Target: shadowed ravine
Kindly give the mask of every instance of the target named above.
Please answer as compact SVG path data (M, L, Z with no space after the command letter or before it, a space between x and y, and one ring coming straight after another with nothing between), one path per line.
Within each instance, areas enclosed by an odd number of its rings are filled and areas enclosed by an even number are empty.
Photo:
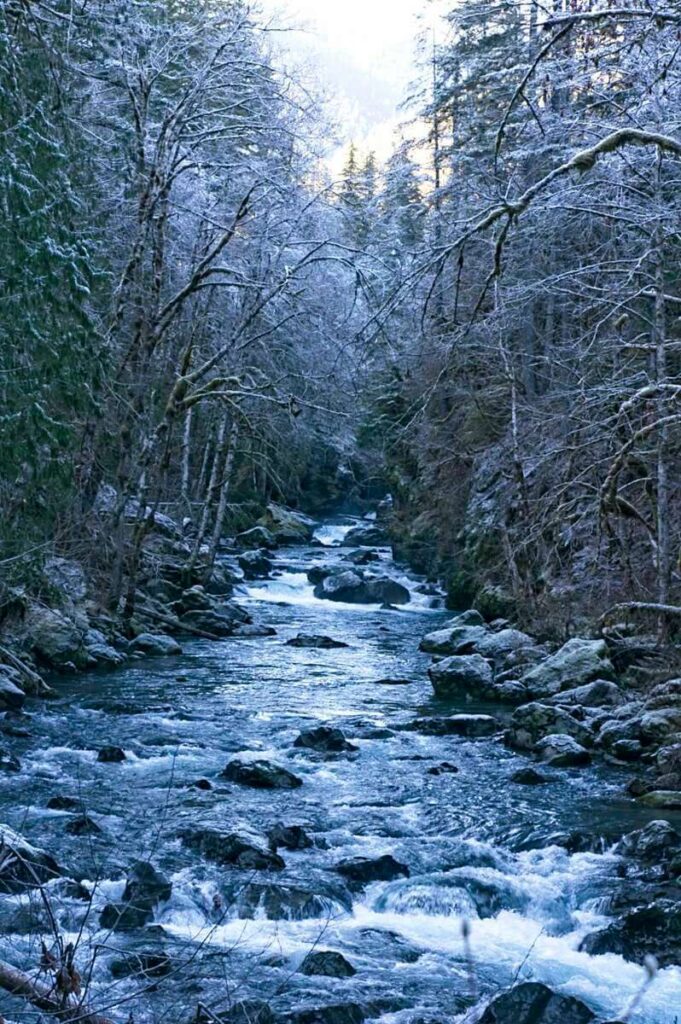
M146 659L120 671L59 678L59 700L34 706L29 737L11 739L25 770L3 785L1 818L95 888L91 910L54 883L56 911L62 931L89 947L102 943L93 977L94 1004L110 1006L140 989L134 979L113 980L108 965L123 950L165 951L178 969L134 1001L135 1020L189 1020L199 1002L219 1008L244 998L265 999L277 1015L308 1007L357 1003L370 1015L394 1022L456 1020L476 994L486 995L518 977L539 979L584 999L604 1017L617 1017L641 985L643 969L614 955L591 957L576 950L583 935L604 923L603 898L621 885L619 857L607 852L570 854L550 837L573 832L609 840L656 817L623 796L623 775L604 765L581 771L555 771L550 786L524 787L509 780L526 761L492 738L435 737L400 728L419 716L458 709L434 698L418 640L447 616L420 593L401 612L315 600L305 574L309 566L339 559L337 549L312 547L281 549L276 579L250 585L245 598L258 621L277 628L274 638L187 642L179 659ZM316 845L298 850L280 849L284 870L249 872L213 863L178 838L184 831L211 828L265 835L276 822L303 826ZM172 880L172 894L145 929L111 935L97 925L102 907L122 896L124 874L133 862L148 858ZM296 790L258 791L218 777L226 762L245 752L282 763L304 781ZM31 922L44 914L37 897L2 896L2 955L27 957ZM334 866L348 857L391 854L411 874L349 893ZM669 967L658 975L633 1021L670 1024L681 1001L681 970ZM301 729L323 723L339 726L358 750L325 756L293 745ZM296 970L312 947L341 952L357 971L348 978L307 977ZM65 832L70 815L44 808L58 794L80 798L102 833L76 836ZM314 896L288 920L277 895L262 900L262 884L302 889ZM348 644L347 649L294 649L285 642L300 632L329 635ZM128 757L120 764L97 763L98 748L119 745ZM344 527L330 524L318 533L326 545L341 537ZM472 967L468 966L461 921L469 920ZM390 678L411 681L408 685L378 685ZM390 575L405 580L405 571L390 565ZM129 1005L109 1011L125 1020ZM198 779L211 780L212 789L195 788ZM432 773L445 762L459 770ZM487 704L484 713L507 714Z

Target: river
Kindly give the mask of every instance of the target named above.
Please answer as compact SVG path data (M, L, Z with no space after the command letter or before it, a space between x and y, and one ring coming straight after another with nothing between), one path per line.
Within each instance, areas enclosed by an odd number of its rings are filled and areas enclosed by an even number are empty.
M457 708L434 698L426 673L430 659L418 651L419 638L449 617L429 596L415 592L420 581L382 555L387 573L407 583L414 599L403 611L338 604L315 599L306 571L341 559L340 542L351 521L335 520L317 531L320 544L278 550L275 578L247 585L239 596L258 621L276 628L273 638L186 641L182 657L139 660L119 670L59 678L59 699L32 707L26 736L11 740L24 769L3 779L1 819L55 856L94 894L89 907L54 884L54 910L62 933L77 944L82 965L96 955L91 981L92 1001L123 1021L132 1009L135 1022L191 1020L199 1001L218 1013L228 1003L255 997L266 1000L276 1013L354 1002L389 1024L461 1020L471 1002L519 978L534 978L584 999L605 1018L618 1016L641 986L645 971L615 955L595 957L576 951L582 936L607 922L607 898L623 884L619 858L609 850L610 839L655 817L624 796L622 773L605 766L555 772L551 785L530 788L509 781L514 771L528 762L493 738L438 737L402 727L419 717L459 710L507 714L490 706ZM315 840L312 848L279 851L286 863L284 871L248 873L206 861L177 838L185 828L247 832L261 837L277 822L302 825ZM172 898L158 908L153 925L139 933L107 933L97 923L102 906L121 897L126 869L138 859L150 859L172 880ZM37 963L35 923L45 915L36 897L2 896L1 956L14 962ZM269 919L262 908L246 919L241 895L254 883L296 887L318 896L313 915L300 920ZM304 783L295 790L259 791L223 780L219 773L236 754L273 760L294 772ZM411 875L354 891L350 908L334 868L343 858L391 853ZM143 990L134 978L112 979L107 964L123 950L165 949L178 969ZM681 1004L681 969L661 970L632 1019L640 1024L673 1024ZM300 729L324 723L340 727L359 750L327 757L293 746ZM340 951L357 971L348 978L305 976L296 969L312 949ZM102 833L77 837L66 832L69 815L45 807L58 794L80 797ZM302 631L339 638L349 646L330 650L292 648L285 642ZM568 853L560 837L568 833L606 840L581 844L599 851ZM127 759L118 765L97 762L97 749L112 744L124 748ZM378 684L389 678L410 680L407 686ZM209 779L212 789L196 789L198 779ZM432 772L445 762L459 770ZM465 943L462 922L469 921L470 939ZM12 1003L0 1008L12 1020Z

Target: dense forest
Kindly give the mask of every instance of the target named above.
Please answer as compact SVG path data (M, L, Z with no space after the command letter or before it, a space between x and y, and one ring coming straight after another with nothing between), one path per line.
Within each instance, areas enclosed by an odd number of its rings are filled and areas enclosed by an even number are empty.
M141 1024L169 1019L209 1024L356 1024L390 1013L391 1024L557 1024L605 1021L667 1024L678 989L681 838L669 822L636 817L641 810L681 811L681 722L678 681L681 578L681 7L677 0L422 0L438 29L414 35L418 66L388 158L363 143L344 146L342 173L330 169L342 141L321 85L283 52L270 16L249 0L0 0L0 711L0 778L25 780L4 805L0 830L0 902L17 954L1 949L0 990L10 995L6 1020ZM602 792L626 792L634 812L614 803L586 827L580 790L529 768L512 776L519 785L563 785L550 812L541 801L496 803L476 833L473 752L461 774L461 820L447 817L460 796L433 799L429 837L459 836L470 845L432 865L425 853L375 856L375 836L403 838L385 783L395 778L403 808L421 800L410 753L368 773L366 785L386 817L361 819L359 855L335 867L343 881L314 890L245 881L226 891L175 855L259 873L285 870L279 851L329 851L350 826L339 810L318 830L269 821L269 789L295 790L310 780L268 760L231 761L220 775L232 786L200 827L187 819L216 784L181 762L188 749L240 750L215 732L225 708L198 684L222 678L227 661L248 683L271 671L273 715L304 728L293 747L331 759L334 788L314 790L315 807L331 811L361 744L397 736L427 736L430 778L455 782L451 737L489 741L504 723L506 746L556 768L583 769L597 753L614 773L637 767L635 780L609 775ZM313 661L295 662L310 648L365 683L402 685L427 672L437 699L489 700L516 709L510 722L481 713L412 718L394 726L335 705L310 739L303 726L320 717ZM286 992L293 945L328 959L301 974L338 980L358 973L340 952L319 952L305 922L352 911L359 891L388 883L362 919L360 951L379 973L352 1001L301 1010L295 998L273 1014L269 1005ZM389 995L379 964L416 964L394 919L405 914L457 918L458 960L436 963L454 986L443 1003L427 971ZM117 940L144 926L182 940L181 955L136 945L118 967L124 994L109 1001L97 958L115 951L71 904L98 894L97 919ZM460 614L434 623L416 655L416 614L378 656L345 606L369 604L373 627L409 603L424 615ZM171 720L179 767L154 784L106 785L94 772L143 765ZM252 756L278 746L266 713L239 695L226 716ZM70 879L39 841L53 825L17 813L41 801L51 812L68 812ZM574 982L572 957L622 957L620 1006L595 968ZM256 956L232 918L299 925ZM172 883L152 866L179 786L194 787L166 850ZM242 817L269 823L266 844L217 831L229 802ZM608 941L575 930L569 954L560 945L578 915L582 929L618 889ZM177 637L193 651L183 668L141 678L136 659L181 654ZM496 986L517 981L528 961L536 974L507 1006L486 1005ZM508 791L502 754L486 760L485 800ZM541 922L539 937L493 930L506 913ZM276 665L262 653L283 623L299 630ZM436 898L408 888L409 875L437 871L446 875ZM338 602L337 640L319 632L322 601ZM82 794L111 801L107 821L90 818ZM43 755L25 779L33 717ZM53 697L56 711L26 714L24 699ZM193 705L206 716L189 742L181 734ZM238 959L239 977L209 949L217 940ZM528 861L553 840L561 852L550 864ZM126 680L119 696L101 681L115 667ZM334 715L348 715L359 747L336 728ZM294 677L302 686L287 706L278 685ZM432 926L413 921L408 940L418 947ZM308 560L336 546L342 554L331 566ZM232 795L240 784L257 791L252 808ZM310 550L287 563L277 551L304 543ZM416 1017L408 1015L412 990L428 994ZM172 887L175 917L157 923ZM616 888L625 877L637 878L636 897ZM617 854L648 866L612 868ZM390 913L390 933L375 926L377 912ZM473 952L469 918L485 937ZM127 821L125 842L110 822ZM529 993L537 978L555 988ZM595 1012L580 1002L599 992Z

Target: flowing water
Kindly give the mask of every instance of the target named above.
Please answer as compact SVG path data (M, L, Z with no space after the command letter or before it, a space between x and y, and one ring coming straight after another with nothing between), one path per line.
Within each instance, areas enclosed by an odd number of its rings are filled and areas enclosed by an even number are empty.
M305 574L312 565L332 563L343 556L337 545L350 523L323 525L316 546L281 550L274 579L249 585L240 596L257 620L277 628L274 638L186 642L181 658L140 660L120 670L59 679L60 699L33 707L28 736L10 741L24 770L3 780L1 819L53 854L94 893L90 909L54 884L54 908L62 932L79 944L82 963L98 951L90 987L96 1003L124 1020L132 1006L135 1020L189 1020L199 1001L219 1011L236 1000L255 997L268 1000L276 1013L355 1001L389 1022L457 1021L474 1001L519 978L534 978L587 1000L604 1018L617 1016L642 985L644 969L615 955L593 957L577 951L582 936L607 922L607 898L623 886L619 860L608 848L608 840L653 818L623 795L623 777L611 768L556 772L549 786L527 787L510 782L512 773L527 762L495 740L436 737L400 728L417 717L461 710L490 712L490 706L459 708L434 698L426 674L429 659L417 651L420 637L448 617L416 588L419 581L383 557L387 573L409 584L414 599L401 611L317 601ZM246 873L213 864L183 846L177 835L186 827L264 834L276 822L301 825L316 839L313 849L282 851L285 871ZM121 896L126 867L148 857L172 879L173 895L143 934L110 934L97 927L102 905ZM0 898L2 956L15 962L37 963L35 927L45 916L37 896ZM258 791L220 780L219 772L235 754L272 759L302 777L303 787L290 791ZM343 858L388 854L409 867L410 878L371 884L348 904L333 868ZM165 949L179 969L143 993L134 979L113 980L106 964L122 949ZM648 1024L673 1024L681 1006L681 969L661 971L631 1020ZM261 883L296 887L318 896L302 910L270 920L263 905L245 919L241 896ZM325 758L292 745L301 728L322 723L339 725L360 750ZM352 978L307 977L296 970L312 948L341 951L358 971ZM80 796L103 833L73 837L64 831L69 815L45 808L56 794ZM344 649L314 650L285 646L299 631L328 634L349 644ZM605 837L603 852L568 853L555 837L570 833ZM121 764L97 763L97 749L114 743L128 754ZM444 762L456 765L458 773L429 773ZM203 792L192 785L205 777L214 787ZM408 685L380 685L387 678L412 680ZM470 942L464 942L463 921L470 922Z

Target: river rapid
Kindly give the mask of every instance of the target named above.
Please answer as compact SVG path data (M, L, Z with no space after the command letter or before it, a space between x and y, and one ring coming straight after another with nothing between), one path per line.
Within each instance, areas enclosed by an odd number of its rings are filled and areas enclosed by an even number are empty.
M345 552L337 546L352 522L338 519L319 528L316 545L279 549L273 579L245 585L237 596L257 621L277 629L273 637L184 641L182 657L139 660L119 670L58 678L59 699L31 706L26 733L2 740L21 760L22 772L2 777L0 819L49 852L91 891L91 904L73 897L59 881L51 883L53 912L63 934L77 945L80 964L94 963L89 984L92 1002L117 1020L189 1022L201 1002L217 1015L241 999L262 998L278 1016L307 1008L353 1003L389 1024L463 1021L472 1006L517 978L539 980L588 1002L605 1020L622 1014L643 983L645 970L614 955L593 957L577 951L582 937L607 923L608 898L624 884L612 839L655 818L624 795L625 774L606 766L554 772L549 786L517 786L509 777L528 761L493 738L437 737L403 727L420 716L478 710L504 719L505 709L436 700L426 674L429 658L417 650L420 638L449 617L436 598L416 591L421 581L381 553L386 572L410 587L413 601L400 611L317 600L306 575L309 567L337 562ZM278 872L246 872L209 862L179 840L182 829L213 828L262 836L277 822L303 826L315 842L311 848L279 851L287 866ZM172 881L172 894L145 929L123 934L107 932L98 925L102 906L121 897L126 870L139 859L149 859ZM37 966L45 908L35 895L0 897L0 956L15 963ZM304 780L295 790L258 791L219 778L223 767L234 755L276 761ZM639 1024L672 1024L681 1017L681 968L660 971L630 1019ZM371 884L348 895L335 868L342 859L389 854L409 868L409 877ZM111 976L110 961L124 951L165 950L174 966L167 976L148 983ZM339 726L359 750L327 756L293 746L301 729L321 724ZM315 896L303 912L274 915L252 898L254 884L292 887ZM351 978L307 976L297 970L309 950L339 950L357 971ZM101 833L71 836L65 829L71 815L45 806L55 794L80 798ZM300 631L342 639L345 649L313 650L286 646ZM98 763L97 751L108 744L125 749L125 762ZM9 1019L22 1020L13 1001L3 996L0 1011ZM245 891L251 894L251 917L244 910ZM210 780L212 789L196 789L198 779ZM401 686L379 683L387 679L409 680ZM567 852L580 845L599 852Z

